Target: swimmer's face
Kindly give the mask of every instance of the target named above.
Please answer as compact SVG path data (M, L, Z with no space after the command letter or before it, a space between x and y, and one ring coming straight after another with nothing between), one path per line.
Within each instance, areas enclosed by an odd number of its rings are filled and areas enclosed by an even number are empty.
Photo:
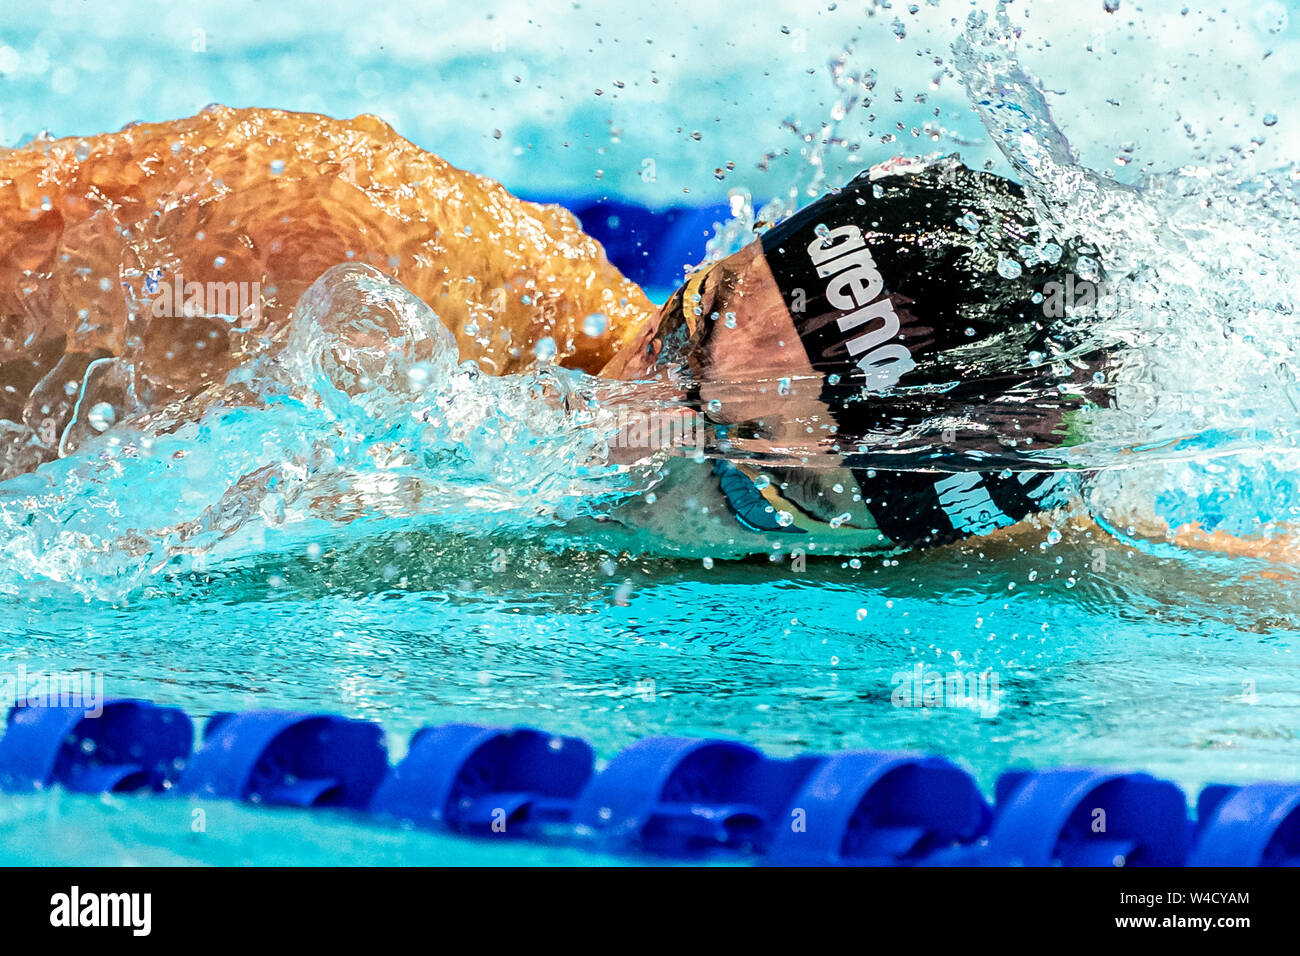
M820 398L824 376L813 368L759 245L757 241L727 259L693 275L658 312L652 321L605 367L602 375L656 383L660 395L688 401L714 424L724 426L761 421L764 440L774 446L806 444L808 423L829 422L829 410Z

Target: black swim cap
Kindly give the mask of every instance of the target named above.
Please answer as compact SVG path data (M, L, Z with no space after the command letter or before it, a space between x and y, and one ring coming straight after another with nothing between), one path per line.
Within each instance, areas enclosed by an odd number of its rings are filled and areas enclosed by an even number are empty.
M1026 453L1058 444L1066 437L1066 416L1083 405L1106 356L1084 347L1078 332L1047 315L1044 306L1053 284L1072 283L1078 252L1043 232L1018 185L991 173L972 171L952 157L926 165L900 164L863 173L839 191L810 205L761 236L762 251L812 366L825 377L821 397L836 421L836 450L852 470L864 499L882 531L899 544L919 545L940 543L1008 524L1052 504L1059 474L1026 469ZM772 469L778 481L792 478L799 470Z

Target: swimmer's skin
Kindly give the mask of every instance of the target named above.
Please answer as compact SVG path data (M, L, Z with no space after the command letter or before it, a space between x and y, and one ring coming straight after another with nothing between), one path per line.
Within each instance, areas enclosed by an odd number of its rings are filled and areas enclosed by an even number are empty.
M349 121L271 110L212 107L195 117L88 138L41 141L0 153L0 418L23 428L0 425L0 477L29 469L54 456L91 360L128 356L134 375L109 376L87 405L106 399L122 416L193 395L239 363L282 340L286 317L304 290L329 267L348 261L368 263L398 279L432 307L457 338L462 355L497 375L533 365L533 345L547 336L555 341L555 362L593 372L605 365L629 333L654 311L641 290L623 277L567 210L519 201L496 182L458 169L403 139L379 119L365 115ZM258 283L262 315L193 315L156 315L144 273L157 268L159 283ZM581 331L585 316L599 312L609 317L607 334L592 338Z
M1287 530L1274 536L1245 538L1220 531L1207 532L1194 523L1172 530L1168 539L1178 547L1194 550L1210 551L1240 557L1250 557L1277 563L1300 564L1300 534L1294 529Z

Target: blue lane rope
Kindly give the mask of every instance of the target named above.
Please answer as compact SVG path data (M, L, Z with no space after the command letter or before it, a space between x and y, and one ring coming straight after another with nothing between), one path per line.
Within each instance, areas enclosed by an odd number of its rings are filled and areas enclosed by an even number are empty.
M1076 767L1009 771L998 777L991 806L968 773L944 757L902 753L854 752L775 759L739 741L654 737L638 741L597 770L593 747L583 740L532 729L450 724L418 730L400 764L389 766L383 729L372 722L332 715L263 711L210 717L196 748L193 720L180 709L138 700L111 700L94 716L74 707L13 707L0 743L0 790L19 792L56 787L80 793L152 793L302 808L333 808L372 823L397 823L479 837L573 843L596 850L692 859L723 857L777 865L1300 866L1300 782L1204 787L1192 822L1183 790L1148 774Z

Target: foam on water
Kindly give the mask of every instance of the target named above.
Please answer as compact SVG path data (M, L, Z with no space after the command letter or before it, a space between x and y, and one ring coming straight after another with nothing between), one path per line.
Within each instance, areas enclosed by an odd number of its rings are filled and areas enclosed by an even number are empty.
M1042 215L1064 237L1094 248L1114 295L1107 310L1081 308L1073 316L1096 342L1115 346L1120 359L1115 380L1115 408L1094 415L1088 443L1070 450L1076 461L1101 472L1089 482L1091 510L1122 525L1147 524L1155 517L1175 527L1195 522L1205 528L1255 536L1297 516L1296 346L1300 338L1295 299L1300 288L1300 167L1255 172L1231 150L1220 162L1143 177L1135 188L1121 185L1079 164L1071 147L1053 121L1039 83L1016 63L1014 31L1004 9L995 19L973 16L955 51L957 67L986 128L1018 173Z
M153 414L124 420L62 460L0 485L0 588L16 593L41 580L67 583L102 596L121 596L152 574L204 567L211 558L272 551L347 527L355 536L402 528L469 525L478 533L553 525L590 512L592 501L607 502L636 487L632 471L608 464L605 446L615 427L609 399L620 386L564 369L546 366L522 375L493 377L458 359L455 341L426 304L370 266L344 265L330 270L304 294L295 311L292 334L283 351L238 366L223 385Z

